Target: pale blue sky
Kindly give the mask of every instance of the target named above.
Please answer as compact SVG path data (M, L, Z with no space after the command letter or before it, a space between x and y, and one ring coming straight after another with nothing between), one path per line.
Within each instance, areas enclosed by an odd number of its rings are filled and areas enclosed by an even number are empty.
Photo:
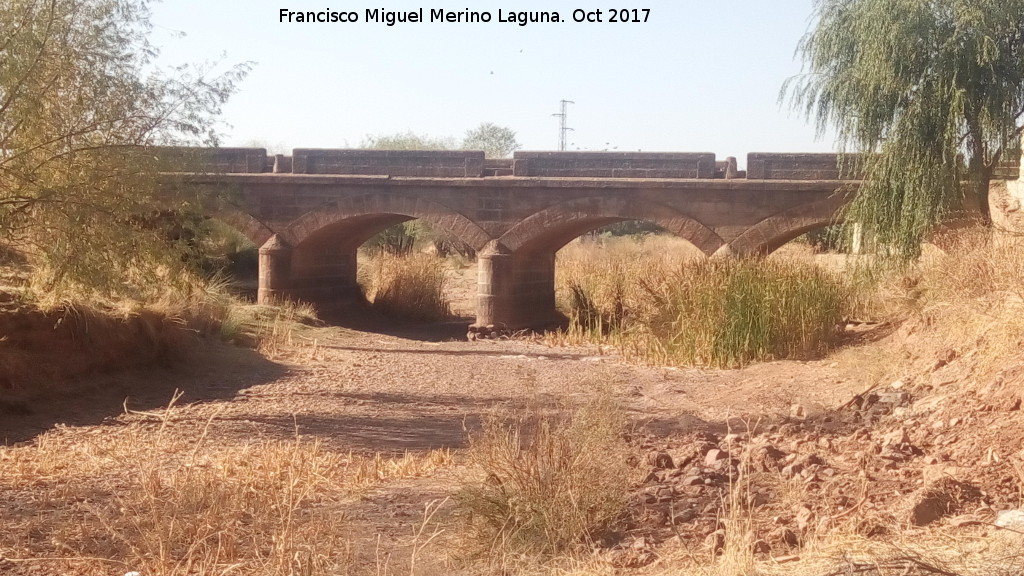
M485 120L515 129L524 150L557 149L559 99L573 100L568 113L570 149L714 152L721 158L757 151L832 151L832 137L816 139L814 127L777 101L782 82L801 70L793 50L809 26L813 0L696 0L675 2L624 0L461 2L291 0L228 2L221 0L166 0L153 6L154 41L162 50L161 62L169 64L221 59L226 63L253 61L256 67L224 110L224 145L243 145L255 140L283 148L357 146L366 136L410 130L427 135L458 137ZM429 17L429 9L491 11L491 23L410 23L391 26L363 21L366 9L414 10L422 7ZM612 8L651 8L648 23L574 23L573 9ZM279 24L279 9L299 10L353 10L359 13L359 23ZM556 10L568 22L519 25L496 22L499 8L505 11Z

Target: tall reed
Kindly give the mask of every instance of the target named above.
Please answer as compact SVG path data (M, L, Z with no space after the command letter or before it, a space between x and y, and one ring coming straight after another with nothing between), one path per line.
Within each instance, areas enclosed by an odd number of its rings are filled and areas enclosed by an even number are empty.
M655 302L655 311L637 331L648 346L647 355L678 363L727 367L741 366L753 361L786 358L804 358L824 353L833 341L845 304L845 290L842 284L813 265L786 261L760 260L708 260L687 265L656 281L641 281L644 289Z
M447 270L444 260L432 255L420 253L396 254L382 252L374 256L370 265L368 278L364 282L364 288L373 307L389 315L413 320L432 321L443 319L451 315L450 304L445 295L445 288L447 281Z
M810 357L824 352L830 346L848 300L846 285L813 264L786 260L735 260L671 259L664 252L652 253L639 246L636 250L603 251L597 258L577 250L559 260L560 274L558 280L562 306L571 319L569 334L592 340L596 339L617 345L625 354L645 360L673 364L734 367L761 360Z

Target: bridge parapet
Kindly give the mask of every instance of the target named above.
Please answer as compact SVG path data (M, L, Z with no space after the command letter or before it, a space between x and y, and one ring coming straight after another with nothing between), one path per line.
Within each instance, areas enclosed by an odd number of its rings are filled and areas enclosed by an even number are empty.
M393 150L329 149L294 149L292 157L292 172L298 174L380 175L404 177L448 177L453 178L480 177L484 176L484 151L439 151Z
M198 166L200 170L211 173L261 173L267 171L268 167L267 151L263 148L222 147L212 148L178 147L155 147L156 155L160 158L174 164L181 163L185 168L194 169Z
M858 156L854 154L840 155L832 153L748 153L746 178L751 179L780 180L839 180L860 178L853 169Z
M715 177L716 163L714 153L600 152L516 152L513 157L513 175L521 177L627 178L711 179Z

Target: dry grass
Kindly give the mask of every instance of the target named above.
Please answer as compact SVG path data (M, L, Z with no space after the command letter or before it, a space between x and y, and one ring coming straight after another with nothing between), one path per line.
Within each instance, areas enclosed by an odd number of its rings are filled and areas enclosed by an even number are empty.
M894 270L875 267L857 270L853 277L856 283L854 310L858 316L902 324L901 343L908 351L900 361L890 363L887 377L908 369L909 363L921 357L932 358L941 351L950 350L974 355L975 376L980 382L994 378L1001 368L1016 361L1020 349L1024 344L1024 324L1021 320L1024 303L1024 238L996 231L969 229L948 237L943 250L929 248L919 263L909 268Z
M652 251L646 242L632 246L621 244L614 250L600 247L580 248L560 256L558 286L571 323L568 333L577 339L613 343L626 355L655 363L738 367L752 361L785 358L804 358L823 353L833 343L837 324L846 309L846 287L828 273L812 265L792 260L689 260L683 255L676 256L663 244Z
M486 421L480 434L472 437L468 456L473 475L455 496L463 520L468 554L485 558L491 563L506 566L523 557L545 556L577 552L596 542L614 538L624 519L628 487L634 471L627 463L628 449L623 437L625 422L623 415L604 394L568 417L556 418L533 411L512 422L491 418Z
M654 311L649 296L638 283L638 279L662 276L666 270L673 270L694 259L694 248L688 243L672 236L611 237L593 242L576 242L559 251L556 269L556 290L560 307L567 312L571 320L568 336L581 340L599 340L621 329L633 320L648 316Z
M911 318L923 326L920 341L925 353L938 349L952 349L964 354L972 351L976 354L975 375L980 382L995 378L1000 369L1019 361L1019 353L1024 343L1024 257L1024 238L985 231L964 231L948 246L945 254L938 254L922 266L918 289L921 293L919 311Z
M170 360L181 356L195 336L217 335L229 329L231 315L238 302L228 294L226 283L217 280L206 282L193 282L185 290L180 286L167 289L150 301L114 300L85 292L53 294L40 294L22 285L0 293L0 331L5 337L0 342L0 376L15 382L30 382L49 385L59 380L84 374ZM23 276L32 272L23 270L18 273Z
M259 305L247 304L235 301L229 309L221 326L220 334L223 339L252 347L268 358L279 358L287 352L292 353L306 349L311 357L316 357L318 344L315 340L301 339L296 334L298 327L320 324L316 309L312 304L286 300L273 305Z
M3 475L0 484L9 493L22 481L46 484L33 491L45 497L20 503L21 513L5 517L7 532L0 549L8 558L78 574L104 574L114 567L150 575L219 574L227 571L243 574L324 574L346 562L346 544L334 529L327 530L329 513L313 508L318 501L331 501L343 493L343 460L312 442L268 442L219 451L198 443L191 451L169 436L170 428L153 438L134 428L113 441L72 446L72 453L53 452L42 442L30 456L35 468L26 479L24 469ZM9 449L6 457L16 460L25 455ZM47 468L60 476L45 474Z
M0 491L6 504L0 512L0 558L12 565L31 565L50 572L88 576L133 571L150 576L208 574L273 575L290 576L373 572L378 567L356 566L347 530L346 505L351 497L383 482L427 475L452 464L452 455L444 450L395 458L337 453L297 436L293 439L213 445L207 438L212 419L204 425L179 416L173 404L161 413L147 413L146 420L90 437L59 429L40 437L33 445L0 448Z
M428 254L419 253L395 254L382 252L373 256L368 266L363 269L367 271L362 282L367 298L376 309L393 316L412 320L429 321L441 320L451 315L450 304L444 295L447 281L447 267L444 259Z

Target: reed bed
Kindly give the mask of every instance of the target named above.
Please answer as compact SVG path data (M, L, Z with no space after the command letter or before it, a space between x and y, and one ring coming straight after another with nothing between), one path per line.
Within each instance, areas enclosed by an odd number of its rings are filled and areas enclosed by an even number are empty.
M666 249L651 250L641 244L633 250L620 246L614 250L590 249L600 254L580 256L580 249L560 257L558 285L562 307L571 319L567 333L581 340L596 340L617 345L627 356L664 364L736 367L755 361L788 358L805 358L823 354L835 341L837 324L842 320L849 297L849 288L834 276L810 263L780 259L746 260L714 260L672 257Z
M433 255L420 253L395 254L386 252L380 252L372 257L364 275L362 282L367 298L375 308L389 315L411 320L426 321L437 321L451 316L450 303L445 295L448 273L445 261Z

